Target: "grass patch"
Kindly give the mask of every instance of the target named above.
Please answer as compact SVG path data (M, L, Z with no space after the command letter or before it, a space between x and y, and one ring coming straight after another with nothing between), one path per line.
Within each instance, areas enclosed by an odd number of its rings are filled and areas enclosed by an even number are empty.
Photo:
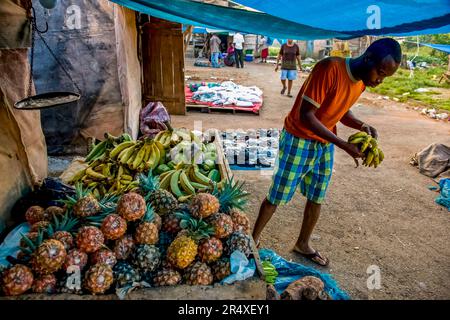
M421 88L443 88L450 89L450 84L443 81L439 84L438 82L442 74L447 69L444 67L434 67L436 68L422 69L418 69L414 70L414 76L410 78L410 70L399 69L394 76L386 78L382 84L375 88L367 88L369 92L372 92L398 99L402 102L406 102L410 99L419 101L437 109L450 111L450 99L446 99L440 98L440 93L435 91L423 92L415 92L414 90Z

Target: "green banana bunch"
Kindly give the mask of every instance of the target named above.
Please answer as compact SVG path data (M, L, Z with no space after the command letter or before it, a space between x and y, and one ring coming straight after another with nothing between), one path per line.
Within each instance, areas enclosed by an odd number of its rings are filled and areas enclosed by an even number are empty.
M274 284L276 279L278 275L278 272L277 272L275 267L270 261L266 260L264 261L262 261L263 270L264 270L265 279L266 283L273 284Z
M384 159L384 154L379 147L378 142L375 138L365 132L361 131L356 133L352 135L348 138L348 142L354 144L358 145L360 151L364 153L363 161L363 165L368 167L372 167L376 168Z
M116 137L108 133L103 134L106 139L93 146L91 150L86 157L85 162L90 163L90 162L101 158L106 156L106 154L111 152L119 145L126 141L131 143L132 138L129 134L125 133L118 137Z

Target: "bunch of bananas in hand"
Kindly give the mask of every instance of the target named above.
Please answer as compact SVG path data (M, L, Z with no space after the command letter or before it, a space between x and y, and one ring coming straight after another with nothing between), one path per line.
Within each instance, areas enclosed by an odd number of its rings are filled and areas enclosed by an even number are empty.
M266 283L273 284L274 284L277 276L278 276L278 272L277 272L275 267L270 261L266 260L264 261L262 261L263 270L264 270L265 279Z
M366 132L361 131L352 135L348 138L348 142L354 144L358 145L361 152L364 153L363 161L363 165L368 167L372 167L376 168L384 159L384 154L380 148L379 148L377 140Z

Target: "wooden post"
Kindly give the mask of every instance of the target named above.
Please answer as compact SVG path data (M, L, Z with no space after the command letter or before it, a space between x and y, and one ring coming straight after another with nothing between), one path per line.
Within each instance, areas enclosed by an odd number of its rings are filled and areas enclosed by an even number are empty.
M186 52L188 46L191 38L194 27L191 25L190 24L184 32L183 31L184 47L184 52Z

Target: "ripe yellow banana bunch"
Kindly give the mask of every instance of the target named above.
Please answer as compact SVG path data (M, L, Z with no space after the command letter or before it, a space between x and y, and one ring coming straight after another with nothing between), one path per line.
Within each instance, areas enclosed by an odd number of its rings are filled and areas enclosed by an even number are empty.
M110 153L110 159L116 161L121 164L128 167L129 169L141 172L145 170L154 169L160 164L164 163L166 155L165 148L161 142L154 140L147 140L143 141L126 141L116 146Z
M365 155L363 159L363 165L366 166L375 168L382 162L384 158L384 154L380 148L379 148L377 140L373 137L365 132L361 131L352 135L348 138L348 142L354 144L358 145L360 151L364 153Z

